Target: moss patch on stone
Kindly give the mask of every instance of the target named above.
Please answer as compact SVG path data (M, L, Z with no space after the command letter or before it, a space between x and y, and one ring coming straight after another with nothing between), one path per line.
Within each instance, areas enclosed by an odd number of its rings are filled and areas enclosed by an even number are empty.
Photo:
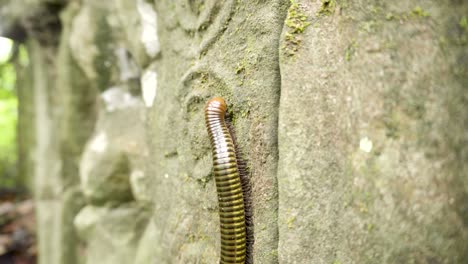
M355 40L353 40L347 47L345 51L345 59L346 61L350 61L352 57L355 53L357 48L357 44Z
M468 18L465 16L464 16L460 19L459 24L459 25L462 29L467 30L468 28Z
M289 56L293 56L299 49L300 45L302 41L301 35L310 24L311 23L307 21L307 17L302 10L300 5L293 0L291 0L291 3L285 23L288 28L288 30L285 35L285 44L283 48L285 55Z
M459 45L463 46L468 44L468 18L465 16L463 16L458 23L458 26L459 28L455 43L456 43ZM462 63L459 65L463 65Z
M322 0L322 4L321 7L318 12L321 15L329 15L333 14L336 7L336 1L334 0Z
M413 17L420 17L422 18L429 17L429 13L421 8L420 6L416 6L410 13Z

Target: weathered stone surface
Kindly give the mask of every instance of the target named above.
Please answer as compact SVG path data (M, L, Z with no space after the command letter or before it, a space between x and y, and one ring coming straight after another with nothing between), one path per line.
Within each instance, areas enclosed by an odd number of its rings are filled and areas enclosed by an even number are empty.
M284 28L281 53L281 91L279 133L279 262L285 263L460 263L466 260L466 247L468 232L466 223L467 161L466 142L467 138L466 83L466 72L460 76L458 69L466 69L466 48L453 41L463 33L454 31L468 5L428 0L419 6L417 1L395 2L379 2L297 1L297 5L291 8Z
M46 69L43 65L49 63L46 59L46 51L42 51L40 44L32 40L29 47L31 51L31 59L33 63L32 67L34 83L33 81L35 113L36 140L35 153L35 161L34 182L35 194L38 199L49 199L57 197L61 191L60 171L61 167L61 163L58 152L58 143L52 139L58 136L57 126L52 115L53 111L57 108L57 105L52 103L48 100L49 95L56 91L51 83L49 78L42 78L39 76L49 76L53 74Z
M18 101L23 102L18 105L18 116L17 133L18 143L18 175L21 185L30 190L34 189L34 178L33 178L35 167L34 161L35 157L33 152L35 143L35 131L34 114L35 110L34 99L34 94L29 91L31 90L23 89L17 89ZM17 87L32 87L32 83L33 79L30 65L19 61L14 65L18 76L16 82Z
M254 263L466 263L467 222L467 118L466 114L468 7L463 1L409 1L403 2L318 0L314 1L176 0L63 1L63 7L50 1L10 0L11 16L3 8L0 20L15 25L23 25L28 37L27 47L31 64L27 68L31 81L25 81L21 97L33 102L34 115L22 120L35 120L31 149L33 158L34 186L38 209L40 263L217 263L219 256L219 227L215 186L211 174L212 164L208 138L204 125L203 107L208 97L221 96L227 100L239 143L251 172L255 234ZM80 242L76 237L73 221L80 234ZM31 2L31 9L21 7Z
M37 220L39 240L38 247L38 252L46 252L43 254L39 254L39 263L80 263L80 255L78 253L79 244L76 235L73 223L76 215L80 209L84 204L84 200L78 188L69 188L61 197L61 199L41 200L37 200L36 204Z
M135 260L134 264L141 264L152 263L159 258L157 256L161 255L162 248L155 245L154 242L159 235L160 229L154 223L153 219L150 219L142 236L139 242L139 245L136 254Z
M135 203L127 203L115 208L87 206L81 210L79 214L76 216L74 224L80 237L87 242L86 260L85 263L101 263L105 264L134 263L138 242L141 235L147 223L149 214L147 210Z
M86 197L94 203L103 203L107 201L128 201L132 199L130 184L129 180L130 176L130 165L127 157L125 154L114 149L107 149L102 152L98 152L93 149L92 151L86 151L81 167L82 190ZM107 140L107 135L103 133L97 135L97 137L93 139L93 144Z
M161 57L156 61L158 86L154 103L149 113L150 158L153 162L149 163L148 173L153 177L155 213L154 219L156 227L160 229L154 241L162 248L155 257L161 263L185 263L189 262L216 263L219 257L219 224L215 185L211 173L211 152L204 122L203 107L208 98L215 96L224 96L232 112L239 144L245 151L251 171L255 233L254 258L255 263L275 263L277 256L277 205L276 164L277 160L276 137L277 114L279 95L278 43L286 8L284 1L255 2L249 1L213 1L196 2L176 1L157 1L156 5L159 18L158 31L161 47Z
M118 82L119 73L117 61L117 57L115 52L118 46L115 34L112 30L112 23L115 19L111 12L111 8L109 4L105 4L98 2L92 3L88 3L80 6L79 13L74 17L70 37L68 40L74 58L89 80L96 83L100 90L107 89L113 83Z
M143 128L144 120L143 104L141 100L133 96L122 88L115 87L104 91L101 97L103 104L96 127L95 133L88 143L83 154L80 167L81 184L84 194L92 203L125 202L133 199L131 184L132 183L137 192L134 194L138 197L146 196L143 190L147 184L144 178L143 166L147 153Z
M120 27L124 30L122 36L125 46L135 58L136 61L141 68L147 66L151 59L158 55L160 51L160 46L157 31L157 15L152 4L144 0L130 1L124 0L115 1L115 12L119 20Z
M62 170L60 173L63 180L62 186L67 188L77 186L79 182L79 166L81 157L86 143L91 135L96 123L97 115L97 102L96 98L98 95L97 85L89 82L72 57L72 52L67 44L66 40L70 38L73 19L79 9L78 3L68 5L60 14L61 21L64 26L61 37L62 41L59 47L59 52L56 65L67 65L67 67L57 67L56 86L59 93L51 93L50 96L60 103L60 107L56 110L57 118L60 121L58 130L59 136L60 152L59 152L62 163Z
M19 87L26 90L34 96L34 113L33 118L35 122L34 139L34 189L35 198L37 202L38 244L39 251L46 252L39 257L39 263L79 263L80 259L78 241L76 237L72 223L75 216L84 203L82 195L77 186L79 179L77 161L94 123L94 100L95 96L94 87L88 83L72 60L65 41L59 46L55 46L54 42L44 41L39 42L31 38L28 42L29 62L32 70L31 79L32 87ZM65 39L69 38L70 18L75 14L76 6L70 5L60 16L64 29L60 38ZM55 32L55 27L50 33L39 31L47 29L38 27L39 33L46 35Z
M159 54L160 50L157 34L157 16L151 4L142 0L136 1L119 0L106 2L86 1L80 6L79 12L74 19L72 27L72 33L68 41L77 62L90 80L97 83L101 91L121 81L127 81L128 76L121 76L126 65L122 65L121 54L129 53L129 58L138 71L149 64L150 60ZM134 78L138 78L137 74L132 76Z

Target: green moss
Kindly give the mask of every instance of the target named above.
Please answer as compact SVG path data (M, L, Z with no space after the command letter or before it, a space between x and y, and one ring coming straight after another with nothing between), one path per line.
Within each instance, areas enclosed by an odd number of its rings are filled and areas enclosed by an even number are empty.
M427 18L431 16L430 15L427 11L423 10L420 6L415 6L412 10L405 12L401 13L397 13L389 12L385 15L385 19L388 21L407 21L411 19Z
M350 61L351 59L351 50L348 45L348 49L347 47L345 54L345 59L346 61Z
M287 223L288 229L289 229L293 228L295 220L297 219L295 218L297 217L293 216L287 219Z
M211 173L207 176L196 179L196 181L204 190L206 187L206 186L214 177L212 173Z
M288 30L285 35L285 44L283 47L286 56L293 56L298 50L302 41L301 35L310 24L310 22L307 22L307 17L301 9L301 6L297 4L294 0L291 0L291 5L288 11L288 14L285 23L288 28Z
M382 8L381 7L373 6L372 5L371 11L374 15L378 15L382 12Z
M459 24L459 25L463 30L467 30L468 28L468 18L465 16L464 16L460 19Z
M388 19L389 21L395 19L395 17L393 13L389 12L390 13L387 13L385 17L387 21Z
M369 208L368 208L367 204L360 201L358 201L357 200L356 205L359 211L360 212L364 214L367 214L369 212Z
M378 27L381 23L380 23L375 20L368 20L370 21L365 21L360 25L360 29L368 33L370 33L375 32Z
M214 94L218 96L223 97L227 102L231 101L232 95L232 89L227 89L227 87L221 82L217 76L213 76L213 75L207 72L200 72L198 77L194 82L194 89L201 91L211 91L213 95ZM193 114L197 115L198 114L197 109L196 110ZM192 113L193 112L191 110L190 113Z
M451 30L447 32L445 36L440 36L439 38L439 42L443 48L448 48L452 45L459 46L464 46L468 44L468 19L466 16L462 16L453 28L455 30Z
M468 18L465 16L463 16L458 23L459 28L460 27L461 31L458 36L456 43L463 46L467 44L468 44Z
M237 77L238 80L237 85L239 86L243 86L246 78L246 76L248 64L247 60L244 58L243 60L237 63L235 69L235 73Z
M334 0L322 0L322 4L321 7L318 12L321 15L329 15L333 14L336 7L336 1Z
M291 5L288 11L288 16L285 23L290 28L289 33L293 34L302 33L303 33L306 27L310 25L310 22L306 22L307 18L307 17L302 11L297 3L296 4L294 0L291 0Z
M356 41L352 41L348 46L345 51L345 59L346 61L350 61L356 50L357 46Z
M416 6L411 12L410 15L414 17L420 17L424 18L429 17L429 13L421 8L420 6Z

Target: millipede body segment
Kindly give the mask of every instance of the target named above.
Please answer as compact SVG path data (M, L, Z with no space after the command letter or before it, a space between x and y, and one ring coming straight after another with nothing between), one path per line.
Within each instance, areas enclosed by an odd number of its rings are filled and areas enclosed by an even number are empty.
M246 263L247 258L246 254L248 249L247 245L248 239L247 233L245 205L243 188L239 169L238 158L236 155L236 147L230 132L226 124L225 118L227 107L225 102L222 98L216 97L206 103L205 112L205 116L206 124L211 143L213 156L213 169L217 189L219 208L221 240L221 264L234 263Z

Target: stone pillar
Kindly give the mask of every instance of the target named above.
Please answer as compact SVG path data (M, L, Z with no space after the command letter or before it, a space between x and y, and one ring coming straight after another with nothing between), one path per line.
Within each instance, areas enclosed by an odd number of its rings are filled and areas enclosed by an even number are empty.
M203 107L208 99L218 95L226 99L237 138L250 172L255 243L253 249L253 263L460 263L467 259L467 147L467 67L468 5L462 1L390 1L286 0L260 1L230 0L202 0L30 1L14 0L0 4L1 22L22 27L30 59L20 90L20 103L31 103L32 111L20 111L20 128L31 129L19 135L25 138L21 156L32 156L28 171L35 173L33 183L37 209L40 263L54 264L59 263L215 263L219 261L220 242L217 201L209 142L204 123Z
M332 1L292 1L284 26L281 47L281 91L279 129L279 263L460 263L467 258L465 247L468 240L467 217L467 117L467 27L466 12L468 5L459 1L424 1L384 2Z

